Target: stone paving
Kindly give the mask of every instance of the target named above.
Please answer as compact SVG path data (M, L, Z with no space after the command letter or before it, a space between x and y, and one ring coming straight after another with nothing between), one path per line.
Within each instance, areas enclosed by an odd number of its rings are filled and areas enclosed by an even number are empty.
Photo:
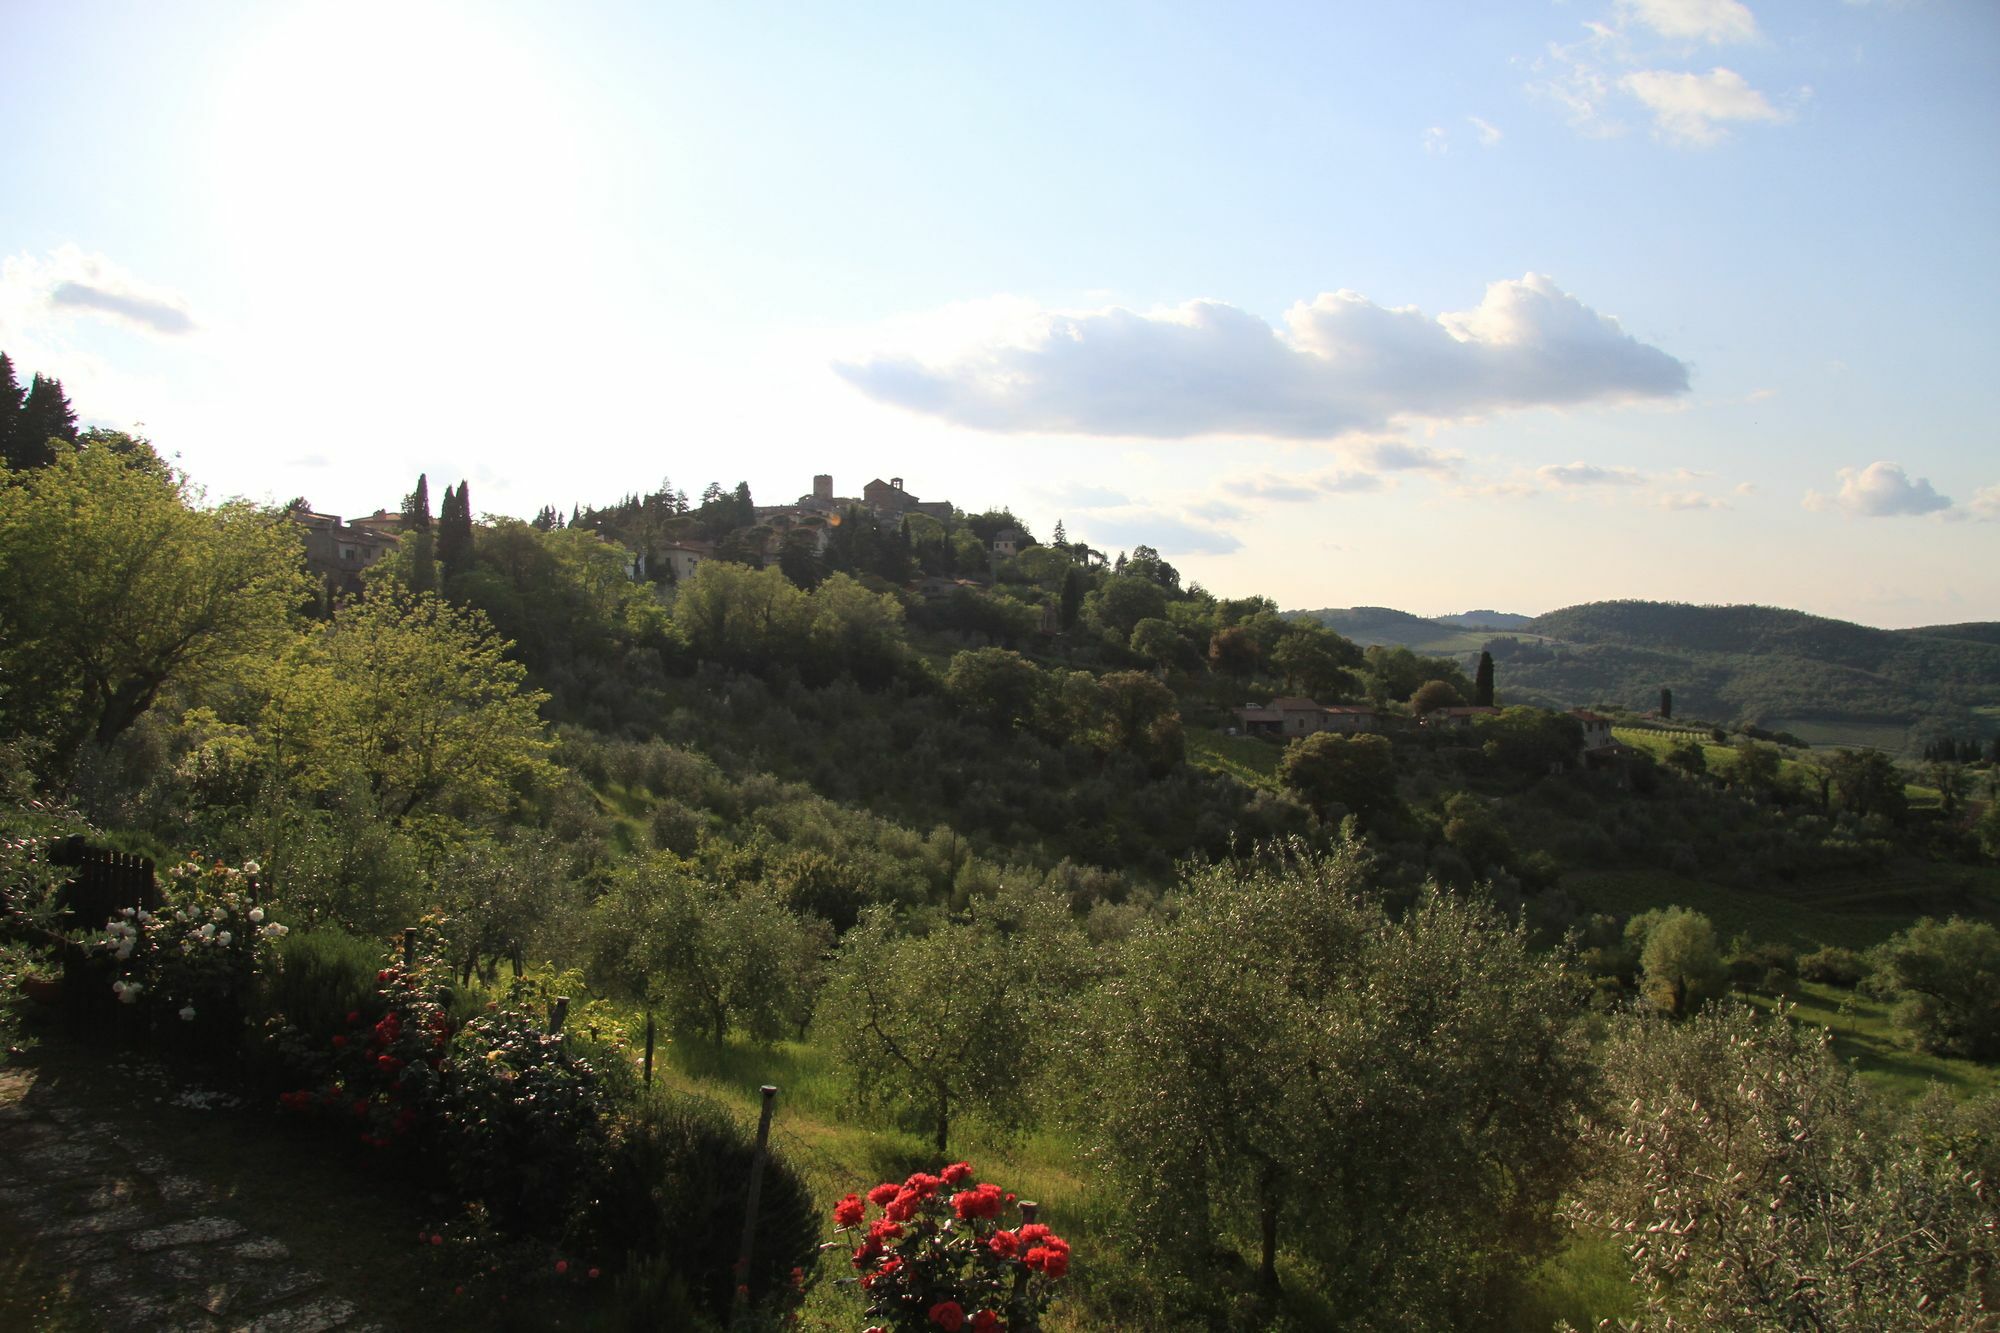
M0 1068L0 1213L15 1231L33 1235L33 1260L91 1306L107 1333L138 1331L265 1333L379 1333L382 1329L274 1236L256 1234L226 1214L203 1182L184 1176L127 1130L70 1103L27 1069Z

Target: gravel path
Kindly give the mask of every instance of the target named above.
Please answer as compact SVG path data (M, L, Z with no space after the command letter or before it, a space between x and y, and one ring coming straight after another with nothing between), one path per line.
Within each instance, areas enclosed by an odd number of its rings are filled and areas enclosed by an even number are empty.
M146 1112L135 1104L131 1114L107 1114L100 1097L78 1092L31 1066L0 1067L0 1214L16 1237L29 1238L31 1264L88 1305L104 1330L239 1330L243 1333L314 1333L384 1329L280 1237L239 1222L209 1183L177 1172L142 1122ZM172 1099L182 1109L201 1109L203 1099L221 1099L221 1094L182 1089Z

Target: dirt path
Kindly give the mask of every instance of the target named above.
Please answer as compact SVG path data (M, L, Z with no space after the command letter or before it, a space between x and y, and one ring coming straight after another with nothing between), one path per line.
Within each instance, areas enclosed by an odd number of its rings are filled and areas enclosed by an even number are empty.
M229 1096L139 1059L108 1060L94 1053L48 1046L0 1067L0 1249L12 1298L0 1298L0 1322L25 1328L131 1330L239 1330L245 1333L317 1333L419 1327L427 1273L415 1256L416 1211L409 1200L359 1191L338 1163L319 1158Z

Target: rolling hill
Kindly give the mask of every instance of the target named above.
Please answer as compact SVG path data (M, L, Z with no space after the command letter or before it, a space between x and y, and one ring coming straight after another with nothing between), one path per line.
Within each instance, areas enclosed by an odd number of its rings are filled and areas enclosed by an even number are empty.
M1518 631L1490 633L1379 607L1303 612L1360 643L1404 644L1419 652L1473 654L1486 647L1495 657L1501 700L1556 705L1595 703L1638 710L1654 708L1663 687L1673 690L1677 716L1788 731L1814 744L1865 745L1912 753L1934 733L1987 738L2000 731L2000 624L1978 623L1890 631L1780 608L1610 600L1569 607L1534 618Z

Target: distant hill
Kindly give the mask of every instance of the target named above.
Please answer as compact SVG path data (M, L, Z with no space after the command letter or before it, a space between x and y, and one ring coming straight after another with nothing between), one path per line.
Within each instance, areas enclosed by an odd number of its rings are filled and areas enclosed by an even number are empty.
M1713 606L1641 601L1608 601L1568 607L1534 618L1483 610L1430 619L1383 606L1286 612L1287 617L1314 619L1362 645L1404 646L1421 653L1458 656L1469 670L1482 647L1495 655L1499 701L1562 706L1599 704L1647 712L1657 706L1662 687L1673 690L1676 716L1790 732L1816 745L1867 745L1913 754L1934 734L1988 738L2000 731L2000 623L1985 622L1890 631L1780 608L1747 605ZM1498 631L1478 627L1491 618L1505 623Z
M1421 653L1478 653L1489 633L1384 607L1354 607L1285 612L1287 618L1314 619L1362 646L1404 646Z
M1972 622L1956 624L1924 627L1893 631L1898 634L1952 639L2000 644L2000 622Z
M1526 615L1488 610L1475 610L1462 613L1433 617L1434 622L1477 630L1523 630L1535 619Z
M1719 721L1741 721L1792 732L1816 743L1873 744L1896 750L1913 750L1928 733L1989 736L2000 729L2000 636L1992 625L1951 626L1917 631L1883 630L1779 608L1614 601L1565 608L1534 619L1527 628L1542 641L1503 637L1492 644L1502 697L1553 703L1600 702L1638 709L1655 707L1661 687L1673 689L1677 714Z

